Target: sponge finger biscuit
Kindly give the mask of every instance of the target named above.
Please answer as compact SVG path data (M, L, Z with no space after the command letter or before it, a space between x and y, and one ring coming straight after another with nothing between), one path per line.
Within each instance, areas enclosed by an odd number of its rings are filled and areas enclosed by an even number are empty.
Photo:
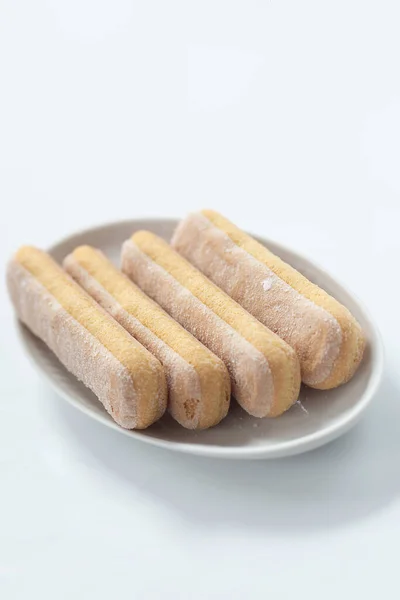
M244 409L255 417L277 416L289 408L297 400L300 384L300 372L298 360L293 349L266 328L180 256L165 242L151 232L136 232L123 246L122 257L122 269L147 294L155 300L174 318L224 361L231 376L233 393Z
M169 390L169 411L180 424L189 429L202 429L213 426L226 416L229 407L230 395L230 379L223 362L204 346L165 312L162 308L147 296L106 258L100 251L88 246L80 246L64 260L64 267L71 276L133 336L160 360L166 371Z
M126 428L145 428L161 417L166 408L167 394L165 374L159 361L134 339L75 283L48 254L32 247L22 247L9 264L7 277L10 294L19 318L37 336L45 342L67 369L93 391L117 423Z
M173 247L259 320L276 333L296 350L300 360L303 381L310 386L319 389L330 389L346 382L353 376L363 356L365 341L361 327L346 308L320 288L269 251L269 250L213 210L205 210L200 213L189 215L178 227L172 239Z

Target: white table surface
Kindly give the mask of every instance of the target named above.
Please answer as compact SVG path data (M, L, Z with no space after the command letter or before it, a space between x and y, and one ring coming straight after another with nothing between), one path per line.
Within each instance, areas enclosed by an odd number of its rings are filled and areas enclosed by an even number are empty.
M2 285L0 303L0 596L1 600L121 598L187 600L385 598L399 598L398 565L400 534L399 262L400 182L400 8L398 2L342 1L145 2L78 0L1 1L0 6L0 139L1 265L22 242L44 247L75 230L111 220L149 216L178 216L205 206L217 208L245 228L287 244L321 263L363 299L380 326L386 349L386 370L382 391L359 425L338 441L306 455L271 462L235 463L186 457L148 447L97 424L61 401L33 371L16 338L10 304Z

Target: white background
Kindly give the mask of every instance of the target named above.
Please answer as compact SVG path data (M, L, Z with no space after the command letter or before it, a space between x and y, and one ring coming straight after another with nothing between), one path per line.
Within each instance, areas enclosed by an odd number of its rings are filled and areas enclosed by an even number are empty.
M314 0L173 1L83 0L0 0L0 245L2 269L9 254L24 242L45 247L70 232L110 220L148 216L181 216L198 207L215 207L243 227L293 247L322 264L364 300L381 328L387 353L383 390L356 430L327 447L300 457L271 462L249 463L222 462L179 456L141 445L90 420L61 401L37 378L16 340L8 298L2 285L0 311L0 596L3 600L120 598L194 600L385 598L399 598L400 488L399 323L400 177L400 7L398 1Z

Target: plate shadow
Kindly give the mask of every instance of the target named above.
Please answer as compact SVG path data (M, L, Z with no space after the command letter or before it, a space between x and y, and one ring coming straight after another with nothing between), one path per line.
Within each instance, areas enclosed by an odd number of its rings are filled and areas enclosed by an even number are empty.
M138 489L174 512L176 517L201 527L220 528L231 526L244 529L253 528L263 534L291 535L337 527L365 518L396 500L400 494L400 477L398 473L398 458L400 454L400 394L390 377L386 375L377 398L357 427L339 439L321 448L298 456L266 461L239 461L204 458L180 454L143 444L93 421L60 399L46 387L45 400L56 413L55 425L60 429L59 433L79 446L83 461L97 466L129 489Z

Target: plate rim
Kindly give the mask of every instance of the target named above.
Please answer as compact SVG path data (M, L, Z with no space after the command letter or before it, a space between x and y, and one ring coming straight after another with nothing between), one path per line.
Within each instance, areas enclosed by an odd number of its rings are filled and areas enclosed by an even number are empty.
M371 353L371 366L367 387L355 406L341 418L315 432L309 433L297 439L277 443L276 447L269 448L257 447L224 447L216 445L174 441L143 435L141 431L123 429L105 414L101 415L84 406L80 401L57 385L53 379L40 363L32 351L26 328L17 318L14 319L19 337L30 362L55 392L75 408L87 416L131 438L157 447L192 455L207 457L235 459L271 459L297 455L317 448L338 438L355 426L377 393L382 380L384 368L384 347L380 332L368 309L352 291L337 278L332 276L324 267L295 250L270 238L250 233L255 239L262 239L265 244L271 243L279 250L297 255L301 261L314 267L352 298L362 312L369 325L373 335L369 342ZM179 219L168 217L141 217L136 219L126 219L106 222L90 227L83 228L68 235L53 243L46 251L53 255L58 246L68 243L71 238L78 237L90 232L92 234L106 229L127 226L142 222L177 225Z

